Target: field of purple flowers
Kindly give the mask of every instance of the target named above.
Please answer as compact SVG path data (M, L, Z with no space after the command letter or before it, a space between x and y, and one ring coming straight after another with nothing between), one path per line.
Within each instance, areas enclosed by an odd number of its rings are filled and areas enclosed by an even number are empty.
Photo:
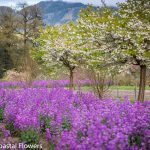
M0 121L6 125L1 131L1 137L5 138L8 137L18 137L20 142L28 144L36 144L40 142L40 137L43 137L49 144L49 149L60 150L146 150L150 149L150 101L145 101L144 103L136 102L132 103L126 97L124 101L116 100L110 100L112 99L101 100L95 97L90 93L82 94L84 93L75 93L72 91L66 90L62 88L55 88L49 89L44 87L42 88L32 88L8 89L0 88Z
M30 86L34 88L42 88L40 87L44 88L63 87L69 86L70 82L69 80L38 80L40 81L35 81L31 82ZM0 88L23 88L28 86L27 83L23 82L10 82L2 81L4 82L0 82ZM91 85L91 81L89 80L77 80L79 81L74 81L74 85L79 87L80 86L86 86Z

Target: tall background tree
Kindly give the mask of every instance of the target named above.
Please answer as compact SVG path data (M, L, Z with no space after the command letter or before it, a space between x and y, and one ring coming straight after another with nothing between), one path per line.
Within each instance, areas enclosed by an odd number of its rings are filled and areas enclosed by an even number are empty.
M16 69L19 71L24 71L29 72L29 76L30 76L32 71L34 73L35 63L30 56L30 51L34 45L33 40L34 39L36 39L39 35L39 27L43 25L42 19L42 15L40 9L36 6L29 6L25 3L21 3L18 5L20 9L15 10L8 7L1 8L0 17L0 46L1 54L0 52L1 71L0 76L2 77L4 72L10 69Z
M91 63L98 64L99 66L107 68L111 70L116 67L121 71L123 67L127 69L132 66L136 65L140 67L140 76L139 93L138 100L142 102L144 101L144 95L146 80L146 70L150 63L150 20L149 1L145 1L141 0L137 1L128 0L127 3L120 4L119 11L113 12L106 8L107 7L95 10L90 7L82 12L78 20L78 24L77 37L79 41L79 45L81 50L89 52L86 54L89 59Z
M33 62L30 56L30 50L33 45L33 39L37 38L39 35L39 27L43 25L42 16L40 9L36 5L32 6L28 6L28 4L26 3L19 3L18 6L20 9L17 13L18 18L17 23L17 33L20 34L21 37L23 41L24 59L25 65L24 63L25 70L27 70L29 69L25 67L32 67L32 64Z
M47 28L42 30L40 38L36 41L39 45L38 49L36 53L35 58L41 58L49 68L57 69L62 68L66 68L67 73L68 71L70 82L70 89L73 89L74 71L78 65L82 62L82 57L78 56L78 54L77 52L75 39L72 39L71 35L70 35L74 29L74 25L71 23L69 24L64 25L57 27L47 27Z
M123 3L119 5L120 9L119 13L122 19L120 22L120 26L118 27L121 27L120 33L119 30L117 35L120 39L116 41L120 42L120 46L122 43L122 51L126 49L126 59L128 58L133 65L135 65L139 66L140 70L140 78L139 91L138 100L143 101L144 101L144 96L146 81L146 71L150 64L150 4L149 0L140 0L136 1L128 0L127 3Z
M14 67L19 65L19 59L16 59L17 55L20 53L18 45L19 38L17 36L15 30L16 32L17 25L16 20L16 16L14 10L10 9L12 8L5 8L1 9L0 14L0 60L1 68L0 66L1 71L0 76L2 77L3 74L6 70L14 68Z

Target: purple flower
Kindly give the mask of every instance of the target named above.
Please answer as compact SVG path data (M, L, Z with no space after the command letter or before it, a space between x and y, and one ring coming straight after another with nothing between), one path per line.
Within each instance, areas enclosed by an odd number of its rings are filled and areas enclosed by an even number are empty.
M4 116L5 122L9 123L10 122L14 124L15 129L23 130L33 129L40 133L42 128L46 129L45 133L45 137L47 141L51 142L55 145L55 149L86 150L106 150L123 149L127 150L140 149L149 149L150 147L150 106L150 102L146 101L143 103L138 102L132 103L126 98L123 101L107 99L102 101L94 96L90 93L81 93L79 94L72 91L66 90L61 87L57 88L45 88L45 85L48 86L51 84L57 84L57 82L61 85L65 86L68 82L53 81L40 81L36 81L32 84L36 85L38 83L39 88L27 88L15 90L5 89L0 89L0 106L4 111ZM46 119L41 121L41 116Z

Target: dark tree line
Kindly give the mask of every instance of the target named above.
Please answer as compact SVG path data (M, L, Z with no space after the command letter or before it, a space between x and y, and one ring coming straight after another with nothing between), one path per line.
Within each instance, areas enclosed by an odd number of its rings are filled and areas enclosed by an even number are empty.
M33 61L30 56L30 51L32 48L34 44L33 43L33 39L37 38L39 35L39 27L43 25L42 16L40 9L35 5L33 6L29 6L25 3L21 3L17 5L19 9L14 10L8 7L1 7L0 10L0 77L4 77L3 76L5 72L6 71L10 69L15 69L19 71L23 71L28 69L32 67L33 63Z

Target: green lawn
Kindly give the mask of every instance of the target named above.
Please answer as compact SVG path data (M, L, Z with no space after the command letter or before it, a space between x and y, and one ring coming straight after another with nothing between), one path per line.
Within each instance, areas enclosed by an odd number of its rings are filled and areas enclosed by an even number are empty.
M118 90L116 89L121 90L135 90L135 86L110 86L110 89L113 90ZM89 86L83 86L81 89L84 91L89 91L93 89ZM148 86L146 86L146 90L150 90L150 87ZM138 90L138 87L137 88Z
M135 86L111 86L110 89L113 90L118 90L116 89L121 90L135 90ZM148 86L146 86L146 90L150 90L150 87ZM138 90L138 87L137 88Z

